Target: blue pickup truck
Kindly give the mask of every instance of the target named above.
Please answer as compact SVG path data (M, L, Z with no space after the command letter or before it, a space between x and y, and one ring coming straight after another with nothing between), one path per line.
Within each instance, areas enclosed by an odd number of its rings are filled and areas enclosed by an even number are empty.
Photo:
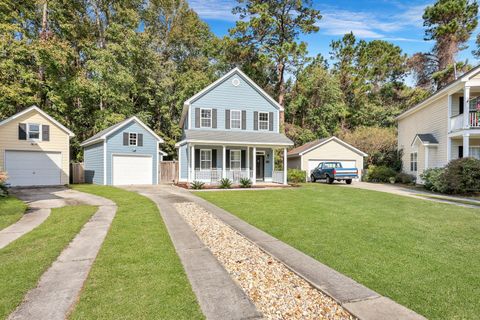
M331 184L335 181L344 181L348 184L351 184L353 179L358 179L358 168L343 168L341 162L322 162L313 170L312 170L310 178L312 183L318 180L326 180L327 184Z

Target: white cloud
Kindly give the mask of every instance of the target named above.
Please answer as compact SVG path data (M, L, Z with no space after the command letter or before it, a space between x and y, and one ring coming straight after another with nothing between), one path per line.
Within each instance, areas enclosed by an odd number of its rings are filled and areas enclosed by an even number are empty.
M188 2L191 8L196 11L199 16L203 19L212 19L226 21L235 21L237 20L236 16L232 14L232 10L236 5L235 1L227 0L190 0Z

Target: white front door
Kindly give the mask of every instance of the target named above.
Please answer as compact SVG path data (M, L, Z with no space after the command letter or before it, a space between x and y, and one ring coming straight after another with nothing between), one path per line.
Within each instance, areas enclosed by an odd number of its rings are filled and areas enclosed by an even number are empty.
M60 152L26 151L6 151L5 156L5 167L9 178L7 182L12 186L36 186L61 185L61 170L62 156Z
M112 168L113 185L131 185L152 184L153 178L152 180L153 163L152 156L148 155L113 155Z

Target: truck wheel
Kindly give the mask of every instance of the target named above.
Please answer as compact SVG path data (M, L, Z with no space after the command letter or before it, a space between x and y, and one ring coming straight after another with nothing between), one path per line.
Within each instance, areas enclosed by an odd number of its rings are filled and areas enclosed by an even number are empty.
M316 181L316 177L315 179L314 175L311 175L311 182L315 183Z
M328 176L327 177L327 183L329 184L333 184L334 180L334 179Z
M346 182L346 184L350 185L351 183L352 185L352 179L347 179Z

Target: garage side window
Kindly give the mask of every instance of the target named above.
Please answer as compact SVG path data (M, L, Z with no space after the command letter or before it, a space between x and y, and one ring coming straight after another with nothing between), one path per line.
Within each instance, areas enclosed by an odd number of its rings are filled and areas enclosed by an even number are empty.
M38 124L29 123L27 126L27 136L29 140L39 140L40 138L40 125Z
M417 164L418 156L417 152L414 152L410 154L410 171L415 172L417 171Z

